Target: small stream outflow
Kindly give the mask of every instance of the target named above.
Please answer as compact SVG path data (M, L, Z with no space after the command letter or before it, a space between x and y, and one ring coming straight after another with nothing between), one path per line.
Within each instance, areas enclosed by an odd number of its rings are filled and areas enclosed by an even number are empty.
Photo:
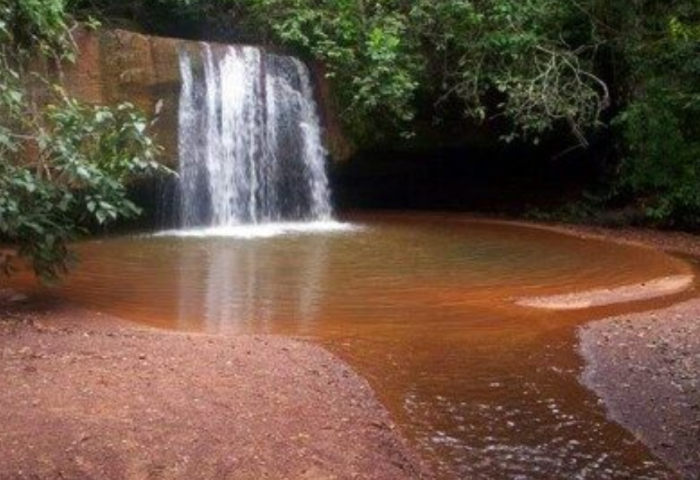
M270 54L259 48L244 46L214 46L202 43L200 51L183 50L180 54L182 85L179 110L179 173L180 221L182 227L216 227L286 221L319 221L330 220L332 213L320 123L308 68L297 58Z

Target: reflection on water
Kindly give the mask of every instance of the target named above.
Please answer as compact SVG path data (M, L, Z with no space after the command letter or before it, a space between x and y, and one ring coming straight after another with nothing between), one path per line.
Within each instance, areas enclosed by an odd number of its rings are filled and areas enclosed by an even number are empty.
M327 261L328 247L331 237L313 235L298 239L300 246L286 261L281 257L286 254L279 249L279 240L269 242L270 252L264 253L254 241L244 241L236 248L228 248L230 240L220 239L207 246L190 245L198 248L180 248L175 251L171 270L178 277L177 296L178 309L173 318L177 320L177 330L202 330L215 333L233 333L253 330L274 331L274 320L279 320L278 303L283 302L286 308L285 315L293 317L300 335L310 333L313 322L317 318Z
M480 479L648 479L674 478L633 436L606 419L601 405L576 380L581 365L573 347L575 327L593 316L612 312L548 312L514 306L514 298L620 285L690 271L684 262L647 250L573 238L534 229L478 222L465 222L456 217L384 216L357 218L366 227L360 230L252 238L186 238L162 237L122 238L81 244L82 266L57 293L97 309L162 328L225 333L268 333L309 336L330 347L366 376L413 440L441 466L442 472L455 471L458 477Z

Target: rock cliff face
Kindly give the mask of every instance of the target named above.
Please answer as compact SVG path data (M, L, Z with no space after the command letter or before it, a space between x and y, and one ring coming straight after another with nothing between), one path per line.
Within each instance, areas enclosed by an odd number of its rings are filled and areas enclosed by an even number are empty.
M86 102L98 104L115 104L126 101L131 102L151 116L159 109L159 118L153 129L158 142L164 147L163 163L173 167L177 167L177 135L179 99L181 84L179 65L179 53L181 49L198 49L197 42L168 38L148 36L122 30L106 30L90 31L81 29L75 32L74 37L79 52L76 63L63 66L61 73L63 83L70 94ZM314 65L312 69L318 86L317 92L321 114L325 124L325 143L334 161L346 160L352 153L352 148L343 135L333 104L330 87L327 83L321 67Z

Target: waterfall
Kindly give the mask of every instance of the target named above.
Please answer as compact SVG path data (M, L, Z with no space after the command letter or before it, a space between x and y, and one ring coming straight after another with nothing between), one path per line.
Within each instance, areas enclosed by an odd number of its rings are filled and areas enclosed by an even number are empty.
M244 46L214 46L203 44L198 52L182 49L180 56L180 67L182 82L179 110L179 177L180 223L183 228L217 227L284 222L326 221L331 219L330 192L325 167L326 153L323 147L320 123L308 68L300 60L290 57L270 54L259 48Z

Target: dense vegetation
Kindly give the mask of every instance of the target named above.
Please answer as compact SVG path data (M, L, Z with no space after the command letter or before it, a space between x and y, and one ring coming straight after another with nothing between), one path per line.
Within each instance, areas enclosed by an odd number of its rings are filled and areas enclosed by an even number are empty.
M127 197L126 181L132 176L161 170L156 161L158 148L146 133L148 121L128 103L114 107L88 106L68 97L61 88L44 74L44 62L71 61L73 56L68 20L62 0L0 0L0 241L18 246L19 257L29 261L38 275L47 281L55 280L68 268L72 257L67 244L89 228L139 214L139 209ZM0 260L0 272L8 273L17 267L14 256L3 256Z
M0 236L23 246L21 254L33 260L36 269L53 278L67 263L65 245L81 228L136 213L122 186L129 175L153 169L156 148L145 134L147 121L128 104L111 109L80 105L51 86L50 108L40 108L26 85L50 82L26 66L28 57L71 60L70 20L97 17L104 22L162 33L193 32L192 25L206 25L199 33L211 39L256 41L280 44L323 62L333 83L346 126L358 143L383 142L393 138L412 137L425 122L437 129L445 122L485 123L498 129L503 141L519 140L535 143L568 134L572 148L586 148L590 137L605 132L617 153L617 167L599 204L633 204L655 223L688 227L700 226L700 129L700 3L692 0L347 0L0 0L0 184Z
M420 121L437 125L460 118L466 123L488 123L498 127L504 142L517 138L535 143L565 134L571 138L571 150L587 147L591 136L603 134L612 141L618 160L606 193L598 199L598 207L631 202L653 223L691 227L700 225L698 110L700 93L700 4L694 0L350 0L132 0L116 4L103 0L76 1L75 11L129 20L151 30L162 31L162 18L177 25L202 23L227 41L237 37L285 45L324 62L333 81L347 128L359 142L381 142L396 135L413 136Z

